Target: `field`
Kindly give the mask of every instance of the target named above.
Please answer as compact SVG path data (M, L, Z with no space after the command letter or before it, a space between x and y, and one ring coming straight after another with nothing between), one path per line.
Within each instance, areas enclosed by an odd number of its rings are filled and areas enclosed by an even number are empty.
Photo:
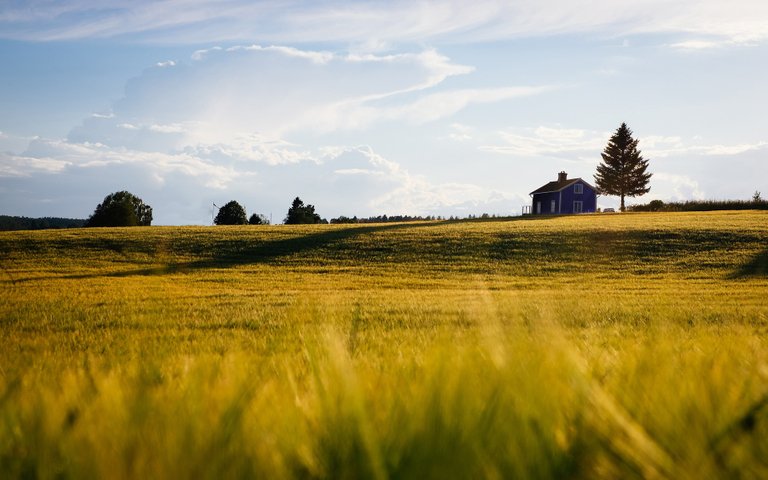
M1 233L0 242L0 478L768 478L768 211L736 212L592 215L530 219L366 225L88 229Z

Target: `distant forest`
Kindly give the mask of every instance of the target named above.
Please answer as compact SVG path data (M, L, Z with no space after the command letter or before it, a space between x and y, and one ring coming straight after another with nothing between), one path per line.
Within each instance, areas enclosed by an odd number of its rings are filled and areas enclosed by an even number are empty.
M628 211L643 212L680 212L703 211L730 210L768 210L768 201L761 199L759 192L757 192L751 201L735 200L697 200L681 202L664 202L660 200L653 200L647 204L635 205L628 206Z
M629 205L626 210L637 212L669 212L692 211L731 210L744 210L751 209L768 210L768 201L762 199L757 192L752 201L730 200L717 201L713 200L678 202L663 202L659 200L654 200L647 204ZM0 231L75 228L85 227L87 219L78 219L51 217L34 218L0 215ZM509 218L505 216L490 215L485 213L481 215L470 215L466 217L460 217L392 215L391 216L383 215L364 218L341 216L337 218L332 218L328 223L325 219L320 223L343 224L404 222L462 220Z
M34 218L0 215L0 231L21 230L55 229L66 228L75 228L82 227L86 224L86 219L76 219L52 217Z

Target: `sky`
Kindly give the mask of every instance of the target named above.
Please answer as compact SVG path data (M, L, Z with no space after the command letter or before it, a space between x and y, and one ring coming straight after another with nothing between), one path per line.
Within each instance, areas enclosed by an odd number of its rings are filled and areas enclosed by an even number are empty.
M75 0L4 0L0 10L0 215L87 218L108 193L127 189L153 207L154 225L208 225L216 206L236 199L249 214L260 213L280 224L295 196L314 206L321 217L395 215L465 216L482 214L517 215L530 203L529 193L564 172L592 183L602 150L622 121L631 128L652 174L650 193L626 203L704 199L749 199L756 190L768 198L768 3L763 0L532 0L419 1ZM598 207L618 207L618 198L602 196Z

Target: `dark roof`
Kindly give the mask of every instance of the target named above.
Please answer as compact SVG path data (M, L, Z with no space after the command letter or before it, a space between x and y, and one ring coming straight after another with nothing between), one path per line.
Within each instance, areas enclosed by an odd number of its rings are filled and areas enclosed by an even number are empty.
M580 178L575 178L571 179L568 179L564 181L552 181L528 194L531 195L545 193L558 192L575 183L581 182L588 186L593 190L595 189L588 183L584 181Z

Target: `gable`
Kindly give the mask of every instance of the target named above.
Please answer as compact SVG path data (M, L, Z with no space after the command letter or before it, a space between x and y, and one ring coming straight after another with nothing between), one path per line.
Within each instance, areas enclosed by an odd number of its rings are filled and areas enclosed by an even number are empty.
M573 179L568 179L564 181L553 181L546 184L530 193L529 195L534 195L538 194L559 192L572 185L578 183L582 184L593 191L596 189L580 178L575 178Z

